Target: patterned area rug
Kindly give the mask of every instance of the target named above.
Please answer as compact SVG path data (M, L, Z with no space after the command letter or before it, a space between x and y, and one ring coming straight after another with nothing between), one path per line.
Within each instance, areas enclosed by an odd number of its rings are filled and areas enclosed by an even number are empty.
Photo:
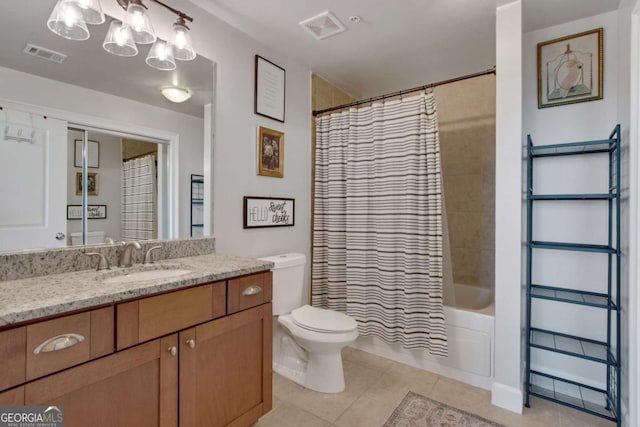
M409 391L382 427L504 427L502 425L458 409L430 399L418 394Z

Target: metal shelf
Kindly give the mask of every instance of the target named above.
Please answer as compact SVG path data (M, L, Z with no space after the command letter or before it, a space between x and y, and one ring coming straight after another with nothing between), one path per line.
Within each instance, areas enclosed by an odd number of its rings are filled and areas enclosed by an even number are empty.
M583 154L604 153L608 153L614 150L617 145L617 140L607 139L601 140L580 142L559 144L530 146L530 151L532 158Z
M531 374L529 390L529 394L586 412L613 421L617 421L616 414L610 408L608 396L606 391L601 389L576 382L564 379L537 371L531 369L530 374Z
M531 200L551 200L555 201L564 200L608 200L615 199L618 195L611 193L606 193L602 194L560 194L538 195L530 195Z
M536 241L531 241L531 247L535 249L550 249L555 250L576 251L585 252L608 253L613 254L617 253L617 249L604 245L587 244L558 242Z
M526 331L526 369L525 404L529 407L529 396L533 395L613 421L620 427L621 421L619 415L621 404L620 391L621 324L620 301L621 290L620 243L620 172L621 154L620 145L621 127L617 124L608 139L560 144L534 146L531 136L527 136L527 253L526 276L527 290ZM537 201L600 201L605 201L608 207L608 236L606 244L597 244L539 241L533 240L534 206ZM608 193L562 194L534 194L534 166L535 158L589 154L602 153L608 157ZM539 254L538 249L596 253L605 254L597 260L607 263L607 280L602 285L602 289L606 288L606 294L552 286L546 286L533 283L533 259ZM584 306L607 311L606 324L602 324L602 336L606 335L606 341L598 341L547 329L532 327L532 303L535 299L539 305L544 300ZM606 365L606 377L600 379L606 390L545 373L532 368L531 350L556 353L575 358ZM548 368L560 373L565 372L562 365ZM579 315L590 316L590 311L586 310Z
M606 364L615 365L617 364L614 357L608 349L606 342L597 341L571 335L531 327L530 345L533 347L572 356Z
M532 284L530 287L530 294L531 298L536 298L568 303L615 310L617 309L616 305L612 302L608 294L604 294L547 286Z

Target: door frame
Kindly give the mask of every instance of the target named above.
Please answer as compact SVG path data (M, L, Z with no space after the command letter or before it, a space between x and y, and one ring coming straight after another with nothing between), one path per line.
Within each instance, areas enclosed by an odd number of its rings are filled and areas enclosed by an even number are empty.
M167 177L168 199L166 204L169 208L167 214L170 226L168 236L163 236L164 240L178 237L180 228L179 213L180 209L179 202L180 173L179 169L180 135L174 132L133 124L116 122L108 119L85 114L13 101L0 98L0 103L6 107L50 117L67 122L67 127L77 127L92 131L125 135L143 140L169 144L167 164L170 172Z

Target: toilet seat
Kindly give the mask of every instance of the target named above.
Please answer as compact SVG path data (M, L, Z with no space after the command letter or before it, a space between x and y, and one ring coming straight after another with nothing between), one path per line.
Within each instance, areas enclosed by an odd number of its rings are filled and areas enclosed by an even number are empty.
M352 331L357 330L357 324L355 320L347 315L331 310L323 309L306 305L291 311L291 318L294 324L304 329L316 332L329 334L332 333L339 334Z

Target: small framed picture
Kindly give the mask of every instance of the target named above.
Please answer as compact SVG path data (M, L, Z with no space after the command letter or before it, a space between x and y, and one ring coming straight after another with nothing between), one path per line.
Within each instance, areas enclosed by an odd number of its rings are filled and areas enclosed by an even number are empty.
M87 166L90 168L99 168L99 163L100 153L99 142L90 140L88 142L88 162ZM83 140L74 140L75 144L74 157L74 167L82 167L82 150Z
M98 173L88 173L88 186L87 190L89 196L98 196ZM82 185L83 181L81 172L77 172L76 175L75 185L76 191L76 195L81 195L83 190Z
M262 57L255 55L255 83L254 110L255 114L261 115L284 123L285 119L285 69Z
M538 71L538 108L542 108L603 99L603 28L596 29L539 43L537 47Z
M87 205L87 219L107 219L107 205ZM82 205L67 205L67 220L78 220L82 219Z
M289 198L257 197L246 196L243 199L244 204L243 209L243 229L256 228L290 226L294 226L294 215L295 199Z
M258 146L257 150L258 154L258 175L283 178L284 156L284 133L263 127L259 127L257 136Z

